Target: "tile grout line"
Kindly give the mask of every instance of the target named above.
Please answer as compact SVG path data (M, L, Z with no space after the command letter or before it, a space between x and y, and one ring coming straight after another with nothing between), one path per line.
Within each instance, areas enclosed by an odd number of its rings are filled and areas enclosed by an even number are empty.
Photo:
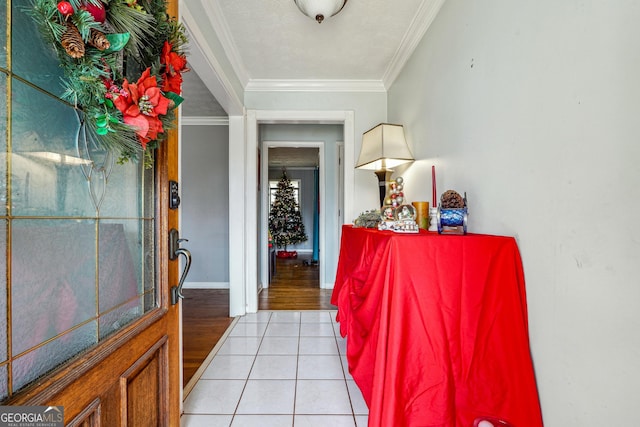
M357 421L355 408L353 404L353 400L351 395L351 391L348 386L347 374L348 370L344 367L342 356L340 352L340 347L338 344L338 337L335 329L333 323L333 318L332 321L332 327L334 334L334 338L336 345L338 349L338 355L343 374L343 377L347 391L347 395L349 399L349 404L351 408L352 415L355 427L357 425ZM346 346L345 348L345 359L346 357ZM345 347L346 345L346 338L345 340Z
M237 414L238 408L246 389L252 371L255 365L258 354L261 347L269 325L271 322L271 318L273 313L272 311L267 322L267 325L260 338L260 342L257 347L255 351L255 355L253 355L253 361L250 368L241 393L236 404L234 411L232 415L230 426L233 425L233 422Z
M236 416L241 415L269 416L276 415L291 416L291 426L295 426L295 419L297 412L297 402L300 374L301 345L303 334L302 327L303 323L315 323L319 325L325 323L320 321L322 317L315 322L303 322L302 311L291 311L298 314L300 318L292 322L278 322L273 317L274 311L269 310L270 314L266 322L266 326L259 336L259 342L254 354L248 354L252 357L251 366L244 381L243 387L232 413L229 426L232 426L234 421L237 421ZM287 323L297 325L297 346L295 356L296 365L293 401L293 409L291 414L287 413L282 414L278 413L260 414L239 414L238 412L240 403L246 392L249 380L253 371L256 367L257 359L265 339L269 326ZM350 417L356 427L358 426L358 420L354 406L353 399L348 385L347 372L347 368L344 363L338 342L338 333L336 330L331 310L316 310L329 317L333 340L336 349L341 371L341 378L337 380L343 383L346 390L349 401ZM312 413L308 414L298 414L304 416L342 416L344 413L328 413L316 414ZM220 340L222 346L230 335L232 328L230 328L224 340ZM308 335L309 338L316 339L324 337L326 335ZM256 378L270 381L276 379L264 378ZM250 322L260 324L265 322L260 321L256 322ZM234 322L234 327L236 326L238 322ZM304 310L307 311L317 311L315 310ZM213 357L210 362L213 362ZM231 354L228 356L235 356Z
M201 365L197 370L191 379L183 389L183 395L182 400L185 401L193 389L200 380L202 376L217 354L222 346L226 341L231 332L237 323L239 323L239 318L234 318L234 319L214 347L207 356Z
M296 355L296 371L294 391L293 404L293 412L291 422L293 427L295 426L296 406L298 387L298 381L300 362L300 347L301 335L302 313L300 313L300 320L298 332L298 343Z

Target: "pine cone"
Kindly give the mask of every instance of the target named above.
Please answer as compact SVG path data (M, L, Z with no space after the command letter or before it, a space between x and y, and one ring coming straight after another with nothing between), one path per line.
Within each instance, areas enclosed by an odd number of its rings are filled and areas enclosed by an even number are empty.
M91 28L90 35L89 39L87 43L92 46L101 51L110 48L110 43L106 37L104 33L95 29Z
M81 36L76 26L70 22L66 22L66 29L61 38L61 46L65 49L67 54L73 58L77 59L83 57L85 53L85 46Z
M465 200L460 194L453 190L448 190L442 194L441 199L441 204L442 208L465 208Z

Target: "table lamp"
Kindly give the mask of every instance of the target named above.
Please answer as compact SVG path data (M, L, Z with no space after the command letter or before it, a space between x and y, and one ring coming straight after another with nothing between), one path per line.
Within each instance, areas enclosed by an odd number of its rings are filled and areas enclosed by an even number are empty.
M414 160L404 137L404 130L402 125L382 123L363 133L361 149L357 163L356 168L373 170L377 177L379 184L380 206L383 206L386 193L387 184L393 172L391 168Z

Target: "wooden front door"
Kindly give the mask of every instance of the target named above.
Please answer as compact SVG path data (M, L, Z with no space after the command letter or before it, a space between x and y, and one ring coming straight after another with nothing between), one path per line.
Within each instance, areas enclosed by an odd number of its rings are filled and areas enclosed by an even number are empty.
M0 316L8 320L0 323L0 404L4 406L63 406L65 426L180 426L181 390L180 303L172 304L170 288L179 282L179 262L169 258L168 231L178 226L177 210L169 208L169 180L178 181L178 131L169 131L169 139L156 150L155 168L150 171L137 164L117 165L103 150L90 153L90 163L75 151L82 117L68 104L61 101L52 86L57 80L56 64L48 60L47 47L38 45L37 33L22 11L23 3L15 1L0 5L4 25L12 25L11 32L2 27L0 34L11 34L11 40L2 40L9 55L0 54L0 90L7 101L5 109L0 104L0 175L2 179L0 213L0 241L6 255L0 269L0 279L5 279L6 293L0 295ZM169 14L177 17L177 0L169 0Z
M179 328L181 302L172 305L170 288L178 282L178 261L169 261L168 246L168 230L177 227L178 219L176 210L169 210L168 186L169 180L177 180L177 132L173 131L168 143L158 150L156 164L156 200L157 223L156 227L157 275L157 290L158 306L69 364L60 368L39 384L29 387L3 404L8 405L64 406L65 425L79 426L132 427L157 426L178 426L180 417L181 381L181 354Z

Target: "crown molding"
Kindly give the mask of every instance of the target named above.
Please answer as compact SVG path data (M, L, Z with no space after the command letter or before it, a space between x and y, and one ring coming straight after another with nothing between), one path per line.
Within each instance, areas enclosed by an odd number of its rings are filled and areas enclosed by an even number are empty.
M180 121L181 125L206 126L228 126L229 122L228 117L214 117L192 116L182 116Z
M249 81L249 75L239 53L239 51L231 35L230 30L218 1L201 0L201 3L223 48L232 67L242 86L246 86Z
M301 79L251 79L245 87L245 92L386 92L383 82L379 80L323 80Z
M207 43L206 38L200 29L188 6L184 5L180 10L181 21L190 37L190 49L189 64L197 73L218 102L228 113L235 114L244 110L243 103L234 89L232 84L221 65Z
M434 20L445 0L423 0L413 20L409 26L401 42L399 47L386 70L383 76L382 81L386 89L390 88L413 53L415 49Z

